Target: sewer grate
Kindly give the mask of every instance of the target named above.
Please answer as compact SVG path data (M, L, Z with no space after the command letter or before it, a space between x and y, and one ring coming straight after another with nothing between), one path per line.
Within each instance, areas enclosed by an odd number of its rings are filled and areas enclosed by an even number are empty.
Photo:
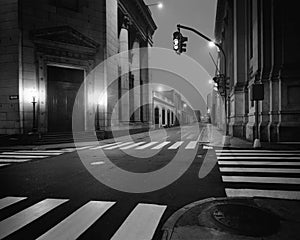
M275 233L279 230L280 225L280 221L279 217L260 208L253 206L238 204L226 203L224 204L219 204L212 207L210 211L214 220L220 224L227 230L232 231L238 234L257 237L269 236Z

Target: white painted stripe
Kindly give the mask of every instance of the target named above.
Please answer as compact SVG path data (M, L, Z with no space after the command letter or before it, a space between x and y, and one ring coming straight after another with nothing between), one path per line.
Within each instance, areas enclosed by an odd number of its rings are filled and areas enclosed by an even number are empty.
M126 146L119 149L124 150L136 147L145 143L146 142L138 142L140 143L135 143L128 146Z
M176 149L180 147L183 143L183 141L179 141L173 144L173 145L168 148L169 149Z
M27 198L25 197L7 197L0 199L0 209L2 209L13 204L25 199Z
M192 134L188 136L187 139L191 139L195 137L195 134Z
M259 166L263 165L278 166L280 165L283 166L300 166L300 162L279 162L261 161L218 161L218 164L221 165L261 165Z
M181 137L182 138L186 137L189 133L190 135L190 132L188 132L184 133Z
M145 149L158 143L159 142L150 142L142 146L135 148L136 149L140 150Z
M26 162L31 160L33 159L0 159L0 164L1 162L4 163L17 163Z
M195 149L198 143L198 141L193 141L189 142L187 146L186 145L185 149Z
M59 155L63 153L57 153L41 152L5 152L1 154L12 155L25 155L23 156L32 155Z
M65 148L63 149L62 150L62 151L67 152L72 152L76 150L76 148Z
M221 156L239 156L239 157L252 155L257 156L297 156L297 154L291 153L216 153L216 155ZM300 158L300 155L298 154L299 155L298 158Z
M209 146L203 146L203 149L213 149L213 147Z
M221 160L232 159L236 159L249 160L253 159L258 160L262 159L265 160L269 160L267 159L272 160L300 160L300 157L287 157L289 156L283 157L276 157L272 156L268 157L263 157L259 156L253 157L237 156L227 157L227 156L225 157L217 157L217 159Z
M11 164L8 163L6 164L0 164L0 167L3 167Z
M89 164L94 165L102 165L106 163L103 161L99 161L97 162L92 162Z
M4 238L5 237L23 227L28 224L37 219L51 210L55 208L68 200L62 199L46 199L42 201L16 214L0 222L0 239Z
M223 172L238 172L253 173L257 172L258 173L300 173L300 169L295 169L277 168L240 168L220 167L220 171Z
M116 145L123 143L121 142L117 142L113 143L107 144L104 145L91 148L91 150L95 150L100 149L107 147L113 146Z
M134 143L132 142L128 142L124 143L113 146L105 148L103 149L107 150L110 150L118 148L124 146Z
M151 149L160 149L169 144L171 142L167 141L165 142L163 142L156 146Z
M110 240L151 240L154 234L158 224L167 206L148 204L138 204L118 230L115 234Z
M256 152L261 153L265 152L269 153L267 152L283 153L300 153L300 150L255 150L250 149L242 150L244 149L239 149L235 150L237 149L231 150L225 149L221 150L217 149L214 151L218 152L231 153L237 152L235 153L244 152Z
M92 147L94 146L83 146L85 147L81 147L77 148L76 146L76 150L78 151L79 150L84 150Z
M65 219L47 232L38 238L39 240L44 239L50 239L48 240L57 239L63 240L72 239L76 239L96 221L100 217L112 206L116 203L114 202L90 201Z
M241 176L222 176L222 180L225 182L236 182L240 183L242 182L257 183L261 183L280 184L300 184L300 178L290 178L272 177L259 177Z
M29 153L34 152L38 152L53 153L64 153L64 151L60 150L44 150L40 149L42 150L20 150L16 152L20 152Z
M225 188L226 195L229 197L261 197L276 198L283 199L296 200L300 200L300 192L298 191L292 191L272 190L268 190L262 189L264 190L256 189L235 189Z
M1 155L0 153L0 158L15 158L19 159L26 158L45 158L49 156L42 155L44 156L29 155L15 155L17 156L11 155Z

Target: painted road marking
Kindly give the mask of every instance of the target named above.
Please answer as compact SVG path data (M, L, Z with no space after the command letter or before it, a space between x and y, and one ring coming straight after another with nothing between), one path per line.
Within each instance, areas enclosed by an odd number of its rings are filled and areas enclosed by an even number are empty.
M221 165L262 165L279 166L277 165L286 166L300 166L300 162L280 162L262 161L218 161L218 164Z
M262 156L264 157L258 156L254 157L240 156L234 156L230 157L232 156L227 157L229 156L223 157L224 156L220 157L217 157L218 160L234 159L249 160L253 159L257 160L262 159L262 160L266 160L270 159L271 160L282 160L286 159L291 160L300 160L300 157L287 157L289 156L283 157L276 157L272 156L268 157Z
M130 214L125 221L111 239L112 240L142 240L140 239L147 240L151 240L154 234L158 224L167 206L162 205L146 204L138 204L135 208Z
M136 147L145 143L146 142L139 142L137 143L131 144L131 145L120 148L122 150L124 150Z
M193 141L189 142L189 144L184 148L187 149L195 149L198 143L198 141Z
M107 147L113 146L123 143L121 142L116 142L114 143L106 144L104 145L91 148L89 149L94 150L101 149Z
M116 203L114 202L91 201L86 204L77 210L61 222L55 226L47 232L38 238L39 240L44 239L50 239L48 240L57 239L63 240L72 239L76 239L96 221L100 217L111 207Z
M165 142L163 142L156 146L151 149L160 149L169 144L171 142L167 141Z
M274 153L272 152L281 153L300 153L300 151L298 150L247 150L249 149L243 150L241 149L237 150L231 150L225 149L221 150L217 149L214 151L218 152L231 153L236 153L234 152L238 153L241 152L241 153L246 152L253 152L262 153L266 152L267 153Z
M258 177L240 176L222 176L222 178L223 182L227 182L250 183L260 183L279 184L300 184L300 179L298 178L291 178L273 177Z
M247 153L216 153L216 155L221 156L241 156L239 157L252 155L259 156L293 156L298 155L300 154L290 153L273 153L275 152L271 153L272 152L268 153L254 153L251 152Z
M237 172L254 173L254 172L261 173L300 173L300 169L294 169L276 168L236 168L224 167L220 167L220 171L223 172Z
M23 200L27 198L25 197L7 197L0 199L0 209L2 209L13 204Z
M8 163L4 164L0 164L0 167L3 167L11 164Z
M158 143L159 142L150 142L142 146L140 146L134 149L142 150L154 145Z
M26 162L31 160L33 159L0 159L0 162L7 163L17 163Z
M17 156L9 155L4 155L0 154L0 158L15 158L19 159L26 158L45 158L49 156L42 155L44 156L29 155L15 155Z
M0 239L4 238L5 237L23 227L28 224L37 219L51 210L69 200L61 199L46 199L42 201L16 214L0 222Z
M4 152L1 154L12 155L22 155L26 156L31 155L61 155L62 153L45 152L44 152Z
M134 143L132 142L127 142L123 143L113 146L107 148L103 148L106 150L110 150L118 148L124 146Z
M183 141L179 141L173 144L173 145L168 148L169 149L176 149L180 147L183 143Z
M272 190L248 189L236 189L226 188L225 191L227 196L230 197L261 197L276 198L283 199L300 200L300 192L298 191L292 191L276 190Z

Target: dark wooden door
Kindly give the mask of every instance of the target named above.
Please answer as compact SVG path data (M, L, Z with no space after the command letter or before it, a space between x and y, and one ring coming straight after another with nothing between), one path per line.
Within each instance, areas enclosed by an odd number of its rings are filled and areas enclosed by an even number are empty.
M80 117L79 121L80 121L83 128L79 130L84 130L84 116L83 99L82 95L75 103L76 96L83 80L84 76L84 72L81 70L71 69L56 67L48 66L47 77L48 82L47 87L48 118L48 132L72 132L72 120L73 106L77 111L81 111Z

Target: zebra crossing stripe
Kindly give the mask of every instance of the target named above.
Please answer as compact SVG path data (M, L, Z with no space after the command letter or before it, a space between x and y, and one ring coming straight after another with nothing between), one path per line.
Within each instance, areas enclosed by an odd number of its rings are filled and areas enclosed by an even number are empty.
M179 141L173 144L173 145L168 148L169 149L176 149L180 147L183 143L183 141Z
M46 199L42 201L16 214L0 222L0 239L4 238L5 237L23 227L28 224L37 219L51 210L69 200L61 199Z
M0 159L0 162L5 163L17 163L26 162L31 160L33 159Z
M300 173L300 169L296 169L278 168L236 168L224 167L220 167L220 171L223 172L235 172L256 173L254 172L261 173Z
M218 164L221 165L260 165L260 166L264 165L275 166L300 166L300 162L280 162L262 161L218 161Z
M62 151L67 152L72 152L76 150L76 148L65 148L63 149L62 150Z
M49 156L44 155L40 156L39 154L39 156L33 155L4 155L0 154L0 158L15 158L19 159L26 158L45 158Z
M26 197L6 197L1 199L0 200L0 210L4 208L20 201L26 199Z
M290 156L282 157L277 157L271 156L267 157L263 156L264 157L260 156L251 157L243 156L229 156L223 157L223 156L221 157L217 157L218 160L236 159L247 160L255 159L256 160L262 159L263 160L282 160L286 159L293 160L300 160L300 157L288 157Z
M127 239L134 240L148 240L152 239L158 224L167 206L162 205L144 204L138 204L135 208L130 214L125 221L117 231L111 239L112 240L123 240Z
M79 150L83 150L87 149L91 147L94 147L92 146L83 146L85 147L81 147L77 148L76 146L76 150L78 151Z
M89 149L93 150L102 149L103 148L112 146L117 145L123 142L114 142L116 143L112 143L99 146L91 148Z
M195 149L197 145L198 141L193 141L189 142L189 144L184 148L187 149Z
M0 164L0 167L3 167L11 164L8 163L4 164Z
M61 222L55 226L47 232L38 238L38 240L44 240L61 239L59 240L76 239L86 230L100 217L111 207L116 203L114 202L91 201L86 204L77 210Z
M298 150L252 150L248 149L244 150L240 149L236 150L231 150L225 149L221 150L219 149L214 150L217 152L223 153L221 152L228 153L237 153L250 152L265 153L263 152L268 153L275 153L273 152L280 153L300 153L300 151Z
M124 146L134 143L132 142L127 142L125 143L124 143L113 146L105 148L103 149L107 150L111 150Z
M150 142L142 146L140 146L136 148L134 148L140 150L145 149L158 143L159 142Z
M300 200L300 191L291 191L277 190L273 190L249 189L236 189L226 188L225 191L227 196L230 197L263 197L274 198L285 199L296 200Z
M42 152L49 153L64 153L64 151L60 150L20 150L15 152L19 152L28 153L35 152L44 153Z
M146 142L139 142L137 143L131 144L131 145L120 148L122 150L124 150L136 147L145 143Z
M167 141L165 142L163 142L156 146L150 149L156 149L154 150L160 149L169 144L171 142Z
M23 155L27 156L28 155L60 155L63 153L56 153L50 152L52 153L46 152L4 152L1 154L12 155Z
M258 177L240 176L222 176L223 183L224 182L234 182L243 183L259 183L278 184L300 184L300 178L291 178L273 177Z
M251 153L216 153L216 155L221 156L240 156L238 157L247 156L253 155L256 156L294 156L297 154L293 153L255 153L249 152Z

